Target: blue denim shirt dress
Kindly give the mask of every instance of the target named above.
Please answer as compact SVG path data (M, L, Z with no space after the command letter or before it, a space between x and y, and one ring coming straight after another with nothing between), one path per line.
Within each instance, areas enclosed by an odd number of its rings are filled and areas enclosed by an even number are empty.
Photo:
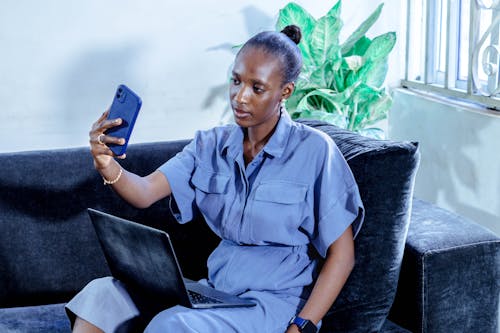
M356 182L343 156L331 138L319 131L293 121L286 112L282 112L274 133L259 154L246 167L243 158L243 129L236 125L227 125L196 133L194 140L179 153L159 168L168 180L172 190L171 208L177 220L182 224L192 220L195 214L202 214L209 226L223 240L207 260L209 275L205 283L230 293L255 299L258 304L257 309L219 309L205 312L217 331L225 331L232 327L239 327L234 331L251 332L257 327L264 332L284 331L289 318L297 312L307 299L312 283L317 275L317 254L325 258L329 246L352 224L353 234L357 234L363 221L364 211ZM193 325L204 316L199 310L182 310L176 309L156 317L148 329L152 332L164 330L160 323L168 320L168 316L180 310L185 320ZM245 323L254 321L262 323L255 326ZM217 327L217 315L223 326Z

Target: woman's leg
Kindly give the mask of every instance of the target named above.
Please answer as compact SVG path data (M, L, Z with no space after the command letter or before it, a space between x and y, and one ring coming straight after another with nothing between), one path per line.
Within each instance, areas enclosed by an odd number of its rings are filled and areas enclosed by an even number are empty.
M257 302L257 306L246 308L192 309L181 306L175 306L166 310L162 311L155 316L146 328L145 333L211 333L215 332L234 333L251 333L256 332L277 333L281 333L285 332L290 318L295 315L301 300L295 297L278 296L271 293L251 291L243 295L252 299Z
M140 314L139 310L122 283L111 277L97 279L92 281L66 305L66 311L75 332L105 332L126 331L124 328L129 327L136 322Z
M72 332L75 333L104 333L104 332L92 324L81 318L77 316L74 323Z

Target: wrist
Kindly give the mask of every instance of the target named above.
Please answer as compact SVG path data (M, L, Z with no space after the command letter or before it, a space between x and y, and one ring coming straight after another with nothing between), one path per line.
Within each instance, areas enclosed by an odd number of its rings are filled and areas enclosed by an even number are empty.
M119 181L123 173L123 169L124 168L120 167L118 173L115 178L109 179L108 179L104 176L102 176L103 180L103 184L106 185L112 185Z
M107 169L111 168L113 164L113 160L108 161L105 163L102 162L94 158L93 161L94 168L101 174L106 172L106 168Z
M293 325L297 327L299 332L304 333L317 333L318 329L315 324L311 321L307 319L299 317L300 316L294 316L290 319L289 323L289 327Z
M96 169L102 177L104 185L110 185L114 184L120 179L122 175L124 170L123 169L119 164L115 162L116 163L109 163L107 166L99 168L98 169L96 165Z

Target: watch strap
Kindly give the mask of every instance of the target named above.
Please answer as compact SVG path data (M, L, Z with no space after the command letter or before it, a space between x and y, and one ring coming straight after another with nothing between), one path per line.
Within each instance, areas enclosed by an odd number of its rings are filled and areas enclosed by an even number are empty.
M295 324L298 328L301 333L317 333L318 331L317 327L313 324L310 320L302 318L298 316L293 316L295 317L292 317L289 323L289 325Z

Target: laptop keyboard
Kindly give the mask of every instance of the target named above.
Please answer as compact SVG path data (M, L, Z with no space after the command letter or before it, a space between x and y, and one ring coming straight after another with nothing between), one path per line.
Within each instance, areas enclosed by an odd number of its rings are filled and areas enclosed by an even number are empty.
M214 298L203 295L191 290L188 290L188 292L190 299L193 304L206 304L217 303L221 303L223 302L219 300Z

